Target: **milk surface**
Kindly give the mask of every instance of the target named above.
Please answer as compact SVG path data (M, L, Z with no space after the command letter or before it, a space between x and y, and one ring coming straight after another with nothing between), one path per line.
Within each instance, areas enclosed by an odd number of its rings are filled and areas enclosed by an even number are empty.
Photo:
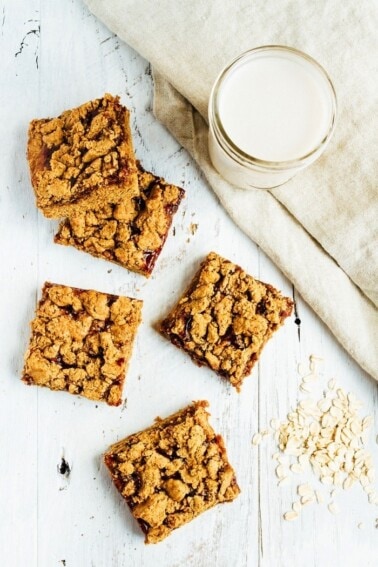
M313 151L324 139L329 129L333 109L329 86L323 74L314 66L305 59L288 58L278 54L268 56L264 54L241 63L233 69L225 79L219 92L218 107L219 117L225 131L235 145L250 156L267 161L285 161L298 159Z

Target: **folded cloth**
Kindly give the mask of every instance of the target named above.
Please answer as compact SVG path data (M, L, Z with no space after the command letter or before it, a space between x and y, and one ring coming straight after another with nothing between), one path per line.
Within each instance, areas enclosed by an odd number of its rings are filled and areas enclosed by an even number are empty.
M155 88L154 110L157 116L196 159L225 208L234 220L270 257L283 271L344 347L366 371L378 380L378 284L378 217L376 139L378 108L377 88L378 64L378 4L367 0L357 3L353 0L318 1L268 0L174 0L85 0L91 10L113 31L150 61L154 68ZM320 62L330 74L338 96L338 117L335 133L325 153L316 163L281 187L269 191L257 190L242 191L231 186L218 175L210 163L207 148L207 106L211 87L218 73L234 57L247 49L268 44L290 45L306 52Z

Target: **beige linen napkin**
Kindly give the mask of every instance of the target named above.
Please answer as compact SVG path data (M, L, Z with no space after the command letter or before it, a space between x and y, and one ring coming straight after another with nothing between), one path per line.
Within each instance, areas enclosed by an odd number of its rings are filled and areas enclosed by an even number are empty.
M365 0L357 3L353 0L279 0L103 0L86 0L89 7L106 25L150 61L154 67L155 89L154 109L157 116L196 159L225 208L234 220L271 258L289 278L342 344L366 371L378 380L378 318L376 306L378 302L378 218L376 137L378 109L377 90L378 62L378 3ZM220 70L231 59L247 49L265 44L281 44L296 47L315 57L328 71L334 83L338 97L338 121L334 137L321 159L282 187L269 191L258 190L244 191L230 186L212 169L207 150L207 105L212 84Z

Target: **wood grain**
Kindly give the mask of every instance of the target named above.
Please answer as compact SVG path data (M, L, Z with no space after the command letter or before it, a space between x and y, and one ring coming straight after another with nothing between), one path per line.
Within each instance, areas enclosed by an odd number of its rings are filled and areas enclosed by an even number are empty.
M372 567L378 564L378 530L374 528L377 509L368 504L360 486L339 495L340 514L332 517L325 505L306 508L296 522L284 522L282 516L295 497L295 483L278 489L271 457L275 444L270 440L256 448L251 445L252 434L269 423L271 417L283 418L298 399L297 363L314 353L324 357L323 376L338 375L341 386L356 393L364 403L364 412L374 415L377 424L377 386L348 356L273 264L229 219L188 155L155 119L152 113L152 82L149 64L111 33L89 13L80 0L61 2L8 0L0 5L1 72L0 76L1 158L0 226L1 306L0 440L2 453L0 461L0 560L5 567L124 567L207 567L246 566L277 567L329 566ZM53 116L107 91L118 95L131 110L136 152L145 167L186 189L186 197L176 216L174 226L150 281L125 270L72 249L55 245L52 240L57 224L42 217L35 207L25 156L26 133L30 118ZM216 507L156 546L145 546L140 532L101 464L101 454L111 443L150 424L157 415L165 416L195 399L209 399L213 427L223 435L243 493L233 504ZM23 385L19 378L29 334L28 321L32 318L39 291L45 280L144 298L143 318L125 388L125 402L121 408L112 408L73 396ZM248 272L295 297L301 333L292 317L268 344L259 364L239 395L206 368L199 368L155 331L154 325L177 300L203 256L212 249L243 266ZM369 445L378 470L377 446L372 432Z

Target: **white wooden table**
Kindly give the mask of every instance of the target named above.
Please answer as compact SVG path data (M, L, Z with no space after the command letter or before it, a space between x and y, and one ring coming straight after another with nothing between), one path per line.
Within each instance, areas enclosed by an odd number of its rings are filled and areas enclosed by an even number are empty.
M1 187L0 200L1 331L0 414L0 566L5 567L122 567L210 567L243 566L290 567L378 566L378 530L375 526L378 509L370 504L359 485L337 496L341 514L332 516L324 504L306 508L296 522L284 522L282 516L294 499L296 483L279 489L274 473L273 440L256 448L251 445L252 434L274 417L284 418L298 396L297 363L314 353L324 357L324 379L336 375L343 388L353 390L364 403L363 413L375 415L375 428L368 441L377 466L377 384L358 367L265 255L238 230L222 209L190 157L155 119L152 113L152 80L148 63L100 24L79 0L56 2L45 0L7 0L0 4ZM150 281L119 267L52 242L57 223L44 218L36 209L25 157L26 136L29 119L50 116L107 92L120 95L123 103L130 107L136 151L145 167L186 188L186 197L177 214L166 245ZM231 462L235 468L242 493L234 503L216 507L155 546L145 546L140 531L111 483L100 456L110 443L149 425L157 415L165 416L195 399L209 399L213 426L224 436ZM25 385L19 379L29 335L29 327L41 286L45 280L144 298L143 317L125 387L125 403L114 409L85 399ZM204 255L212 249L242 265L249 272L295 297L301 332L292 317L272 340L239 395L209 370L197 367L153 329L155 324L175 302ZM64 468L62 458L70 465L70 475Z

